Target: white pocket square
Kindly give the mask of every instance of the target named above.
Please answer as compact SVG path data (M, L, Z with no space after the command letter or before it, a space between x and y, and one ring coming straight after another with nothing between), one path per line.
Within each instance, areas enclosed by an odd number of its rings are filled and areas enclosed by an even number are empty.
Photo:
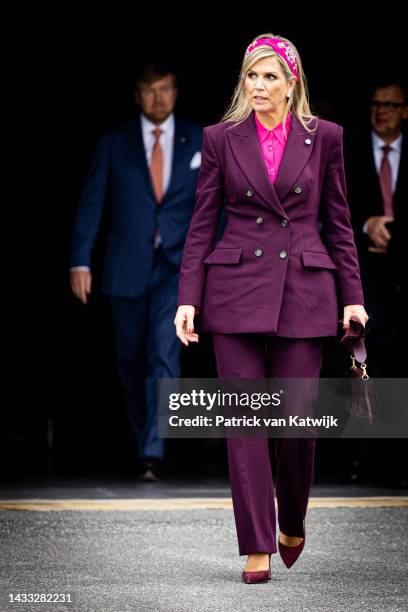
M190 165L190 169L194 169L200 167L201 161L201 152L199 151L195 153L191 160Z

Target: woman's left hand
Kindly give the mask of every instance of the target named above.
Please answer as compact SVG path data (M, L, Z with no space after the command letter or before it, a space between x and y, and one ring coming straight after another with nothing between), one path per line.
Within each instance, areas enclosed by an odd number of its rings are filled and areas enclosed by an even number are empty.
M350 322L350 317L354 315L358 317L362 322L364 326L369 318L365 310L364 306L360 305L348 305L344 307L343 320L343 329L348 329L350 325L349 320Z

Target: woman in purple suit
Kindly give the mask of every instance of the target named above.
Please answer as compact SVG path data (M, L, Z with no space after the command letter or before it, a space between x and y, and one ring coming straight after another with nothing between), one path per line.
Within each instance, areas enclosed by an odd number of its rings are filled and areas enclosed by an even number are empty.
M185 244L179 284L178 307L175 319L176 333L183 344L199 341L194 330L194 315L200 312L200 331L212 333L218 373L221 378L319 378L324 338L337 335L339 309L345 330L352 315L356 315L365 323L368 317L364 309L359 267L347 200L343 158L342 127L312 115L309 107L306 81L298 51L289 40L269 33L256 37L246 50L238 83L230 106L221 122L204 128L202 154L194 212ZM242 576L246 583L270 580L270 555L279 551L287 567L291 567L302 551L305 539L305 518L314 472L315 438L278 438L275 442L277 465L275 484L278 507L279 536L277 541L273 482L267 437L227 438L231 489L240 555L249 555ZM228 222L221 240L213 247L222 205L226 210Z

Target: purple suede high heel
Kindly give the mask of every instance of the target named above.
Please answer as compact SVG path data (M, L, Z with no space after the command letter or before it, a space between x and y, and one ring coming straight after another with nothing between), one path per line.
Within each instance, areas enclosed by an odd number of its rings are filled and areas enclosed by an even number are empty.
M271 578L271 571L270 567L271 553L269 553L269 570L252 571L254 572L248 571L242 571L242 577L243 581L248 584L261 583L268 582Z
M303 550L305 542L305 535L306 537L305 528L305 524L303 521L304 533L304 537L302 541L298 545L294 546L288 546L280 542L278 538L278 547L280 555L287 568L290 568L296 561L300 555Z

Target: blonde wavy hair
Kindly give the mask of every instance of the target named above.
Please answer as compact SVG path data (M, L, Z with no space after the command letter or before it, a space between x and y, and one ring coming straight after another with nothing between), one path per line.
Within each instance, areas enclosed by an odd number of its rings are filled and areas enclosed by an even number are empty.
M294 78L290 69L283 59L272 47L265 45L261 45L256 48L243 59L239 79L230 103L220 122L233 121L240 122L245 120L249 116L253 110L245 90L245 79L248 72L259 59L275 57L282 68L287 82ZM307 83L298 51L291 41L279 35L268 33L264 33L253 39L252 43L261 38L279 38L289 44L294 50L296 55L298 66L298 79L291 95L287 100L283 121L284 128L287 115L291 110L303 126L309 132L314 132L317 127L318 117L312 113L309 105L308 90ZM315 121L315 127L310 129L309 124Z

